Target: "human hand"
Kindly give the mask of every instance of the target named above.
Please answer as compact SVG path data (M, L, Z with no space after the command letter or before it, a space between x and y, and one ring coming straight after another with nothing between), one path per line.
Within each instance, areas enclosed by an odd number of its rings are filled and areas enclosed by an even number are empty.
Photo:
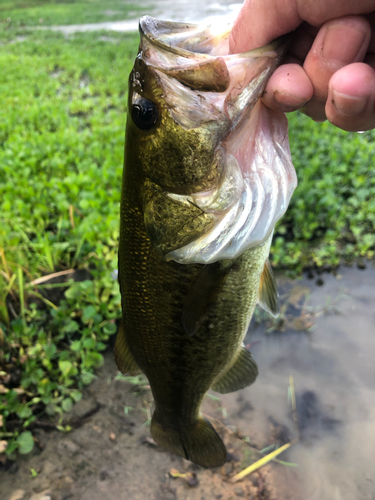
M375 0L246 0L234 24L230 37L230 49L232 53L243 52L266 44L283 34L296 30L284 63L274 73L268 83L263 100L268 107L286 112L302 108L305 114L318 121L328 120L338 127L348 131L366 130L375 128L375 48Z

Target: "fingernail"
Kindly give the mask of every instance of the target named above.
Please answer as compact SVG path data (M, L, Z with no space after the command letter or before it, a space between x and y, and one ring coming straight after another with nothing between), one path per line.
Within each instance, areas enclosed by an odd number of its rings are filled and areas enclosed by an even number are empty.
M345 94L332 90L332 95L331 102L334 106L337 111L340 115L349 117L356 116L360 115L364 110L366 106L367 100L363 98L352 96Z
M330 65L341 67L345 65L356 61L358 55L362 48L366 35L364 32L342 23L336 23L327 28L327 29L323 43L322 52L322 58Z
M275 91L273 95L274 101L276 105L277 105L285 112L295 111L305 105L308 101L308 99L302 100L300 96L296 96L283 92Z

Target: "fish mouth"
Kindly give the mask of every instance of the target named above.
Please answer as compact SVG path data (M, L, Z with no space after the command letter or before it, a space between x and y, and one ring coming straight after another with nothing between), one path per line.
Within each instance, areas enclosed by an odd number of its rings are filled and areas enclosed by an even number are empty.
M141 57L157 74L172 118L181 126L188 129L197 128L211 121L223 123L225 131L217 148L223 165L221 178L213 188L186 196L170 193L171 197L183 198L215 217L215 224L204 234L184 246L164 255L165 260L173 260L182 264L198 263L207 264L220 260L236 258L248 249L262 244L267 241L277 222L285 212L297 183L297 179L290 155L286 119L283 113L270 110L263 105L260 99L270 76L279 64L286 49L288 40L284 37L262 48L239 54L229 54L229 37L231 26L227 26L219 31L194 25L161 21L146 16L140 19L141 47Z

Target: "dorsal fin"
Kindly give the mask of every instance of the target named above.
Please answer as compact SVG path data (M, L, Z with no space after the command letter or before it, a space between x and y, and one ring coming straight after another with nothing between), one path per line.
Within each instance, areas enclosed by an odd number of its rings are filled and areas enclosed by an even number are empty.
M263 272L260 280L259 297L258 301L261 307L275 317L279 314L279 306L277 286L272 270L269 260L267 259L266 263L265 263Z

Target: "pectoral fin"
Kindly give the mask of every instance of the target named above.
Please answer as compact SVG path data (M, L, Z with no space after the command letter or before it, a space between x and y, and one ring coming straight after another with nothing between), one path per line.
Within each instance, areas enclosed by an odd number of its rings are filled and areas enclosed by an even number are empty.
M142 373L132 355L129 349L124 330L121 322L117 335L115 343L114 351L114 355L117 367L123 374L127 373L132 376L137 375Z
M258 374L258 368L250 353L246 348L242 347L233 365L215 381L211 388L215 391L224 394L231 392L233 392L246 387L254 382Z
M190 288L183 307L182 316L182 323L187 334L191 336L194 335L202 323L207 317L212 307L215 303L219 292L230 270L230 267L222 268L218 262L213 264L205 265L200 273Z
M259 297L258 301L261 307L275 317L279 314L279 306L277 286L272 270L269 260L267 260L264 267L260 282Z

